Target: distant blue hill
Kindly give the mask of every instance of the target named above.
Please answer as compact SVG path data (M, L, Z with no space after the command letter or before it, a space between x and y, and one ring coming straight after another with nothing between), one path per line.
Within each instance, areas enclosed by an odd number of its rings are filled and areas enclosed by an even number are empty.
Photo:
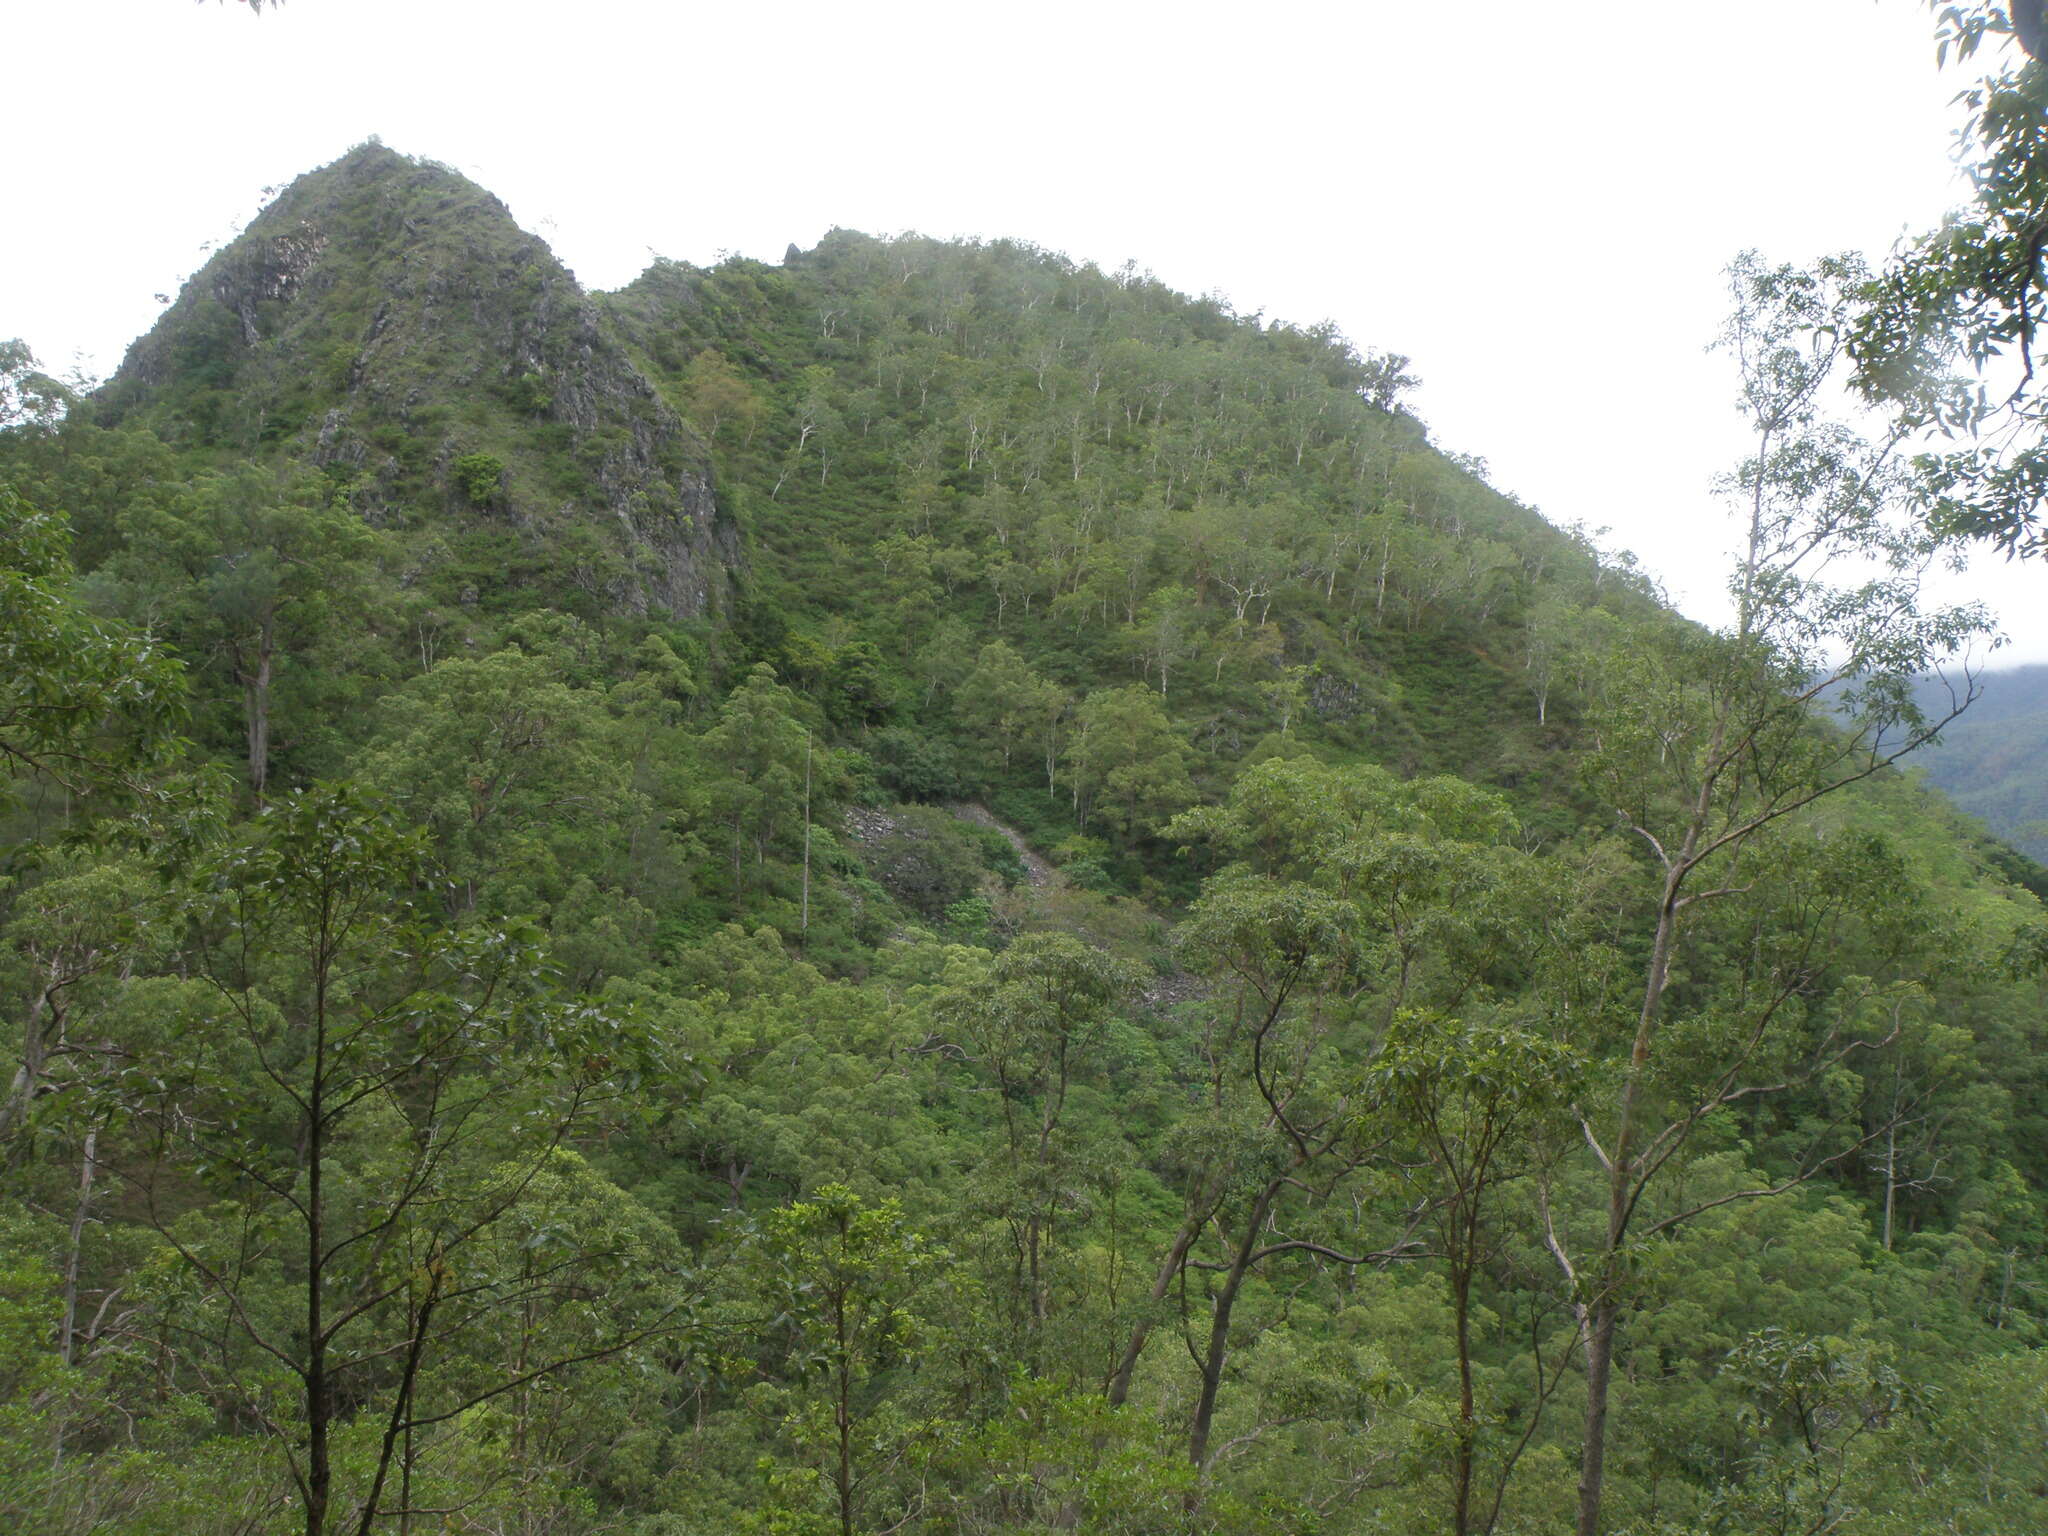
M1994 833L2039 863L2048 864L2048 663L1990 672L1981 679L1982 695L1942 733L1940 741L1909 759L1961 808L1985 822ZM1948 694L1937 684L1928 684L1922 696L1923 709L1946 712Z

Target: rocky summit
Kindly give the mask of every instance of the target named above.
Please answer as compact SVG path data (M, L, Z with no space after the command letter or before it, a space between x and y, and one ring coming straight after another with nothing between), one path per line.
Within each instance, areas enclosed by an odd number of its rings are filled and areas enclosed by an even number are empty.
M537 237L520 230L503 203L453 171L369 144L292 183L187 283L160 323L136 343L100 399L109 422L136 421L182 446L313 463L348 488L352 503L372 522L397 521L424 510L518 532L547 571L606 607L696 618L719 603L738 549L732 520L720 512L707 448L631 363L599 307Z

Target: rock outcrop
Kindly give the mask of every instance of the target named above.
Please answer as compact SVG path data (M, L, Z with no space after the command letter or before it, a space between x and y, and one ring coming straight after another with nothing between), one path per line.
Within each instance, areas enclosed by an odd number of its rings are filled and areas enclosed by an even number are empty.
M736 527L720 511L705 447L637 369L596 305L542 241L520 229L503 203L454 171L370 143L291 184L197 274L100 395L104 418L140 420L172 440L247 456L297 459L326 469L367 519L404 526L444 519L511 532L531 553L532 582L569 582L597 607L694 617L717 607L738 554ZM457 462L500 464L499 490L480 503Z

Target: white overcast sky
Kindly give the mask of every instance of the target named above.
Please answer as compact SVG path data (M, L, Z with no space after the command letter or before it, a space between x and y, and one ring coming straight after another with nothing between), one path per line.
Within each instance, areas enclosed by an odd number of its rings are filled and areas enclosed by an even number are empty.
M263 13L184 0L0 0L14 146L0 166L11 229L0 245L0 336L23 335L51 368L108 372L176 286L279 185L367 137L454 165L494 191L594 289L626 283L654 253L705 263L727 250L772 260L832 228L1020 237L1111 268L1131 258L1172 285L1290 321L1333 319L1360 345L1408 352L1424 382L1416 403L1441 445L1487 458L1494 481L1559 521L1611 527L1690 613L1715 618L1731 532L1707 486L1743 448L1726 362L1703 352L1724 311L1721 267L1742 247L1790 260L1853 246L1876 254L1962 198L1949 151L1962 75L1935 71L1930 19L1920 0L1580 0L1380 0L1223 6L1055 0L1013 5L626 0L295 0ZM2015 644L1999 660L2048 659L2048 570L1984 560L1958 590L1993 602Z

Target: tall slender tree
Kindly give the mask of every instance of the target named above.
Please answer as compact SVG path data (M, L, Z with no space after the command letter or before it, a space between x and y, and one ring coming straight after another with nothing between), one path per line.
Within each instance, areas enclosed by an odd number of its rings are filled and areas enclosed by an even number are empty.
M1978 607L1922 611L1919 578L1939 550L1903 513L1902 428L1871 442L1825 414L1867 272L1855 258L1831 258L1806 271L1747 256L1730 268L1733 314L1720 342L1736 361L1755 449L1724 485L1740 516L1732 628L1721 634L1645 636L1613 662L1602 707L1593 714L1589 780L1648 855L1647 958L1622 1072L1604 1116L1586 1115L1584 1132L1606 1187L1605 1209L1584 1264L1572 1262L1553 1232L1560 1263L1585 1296L1587 1393L1577 1523L1579 1536L1601 1531L1614 1355L1637 1245L1690 1219L1684 1207L1651 1217L1648 1196L1710 1115L1815 1076L1890 1038L1903 998L1869 1011L1853 992L1815 1011L1813 1032L1789 1047L1777 1035L1792 1002L1810 989L1817 957L1799 944L1825 942L1832 927L1813 912L1775 936L1795 947L1737 1000L1738 1024L1704 1054L1672 1015L1675 968L1686 935L1715 903L1788 901L1811 847L1780 845L1776 865L1764 852L1793 817L1883 770L1932 738L1974 695L1966 670L1950 709L1928 719L1913 702L1914 680L1963 659L1988 626ZM1787 1175L1743 1192L1756 1199L1794 1187L1862 1145L1856 1138L1816 1144ZM1860 572L1853 586L1829 581L1830 566ZM1853 901L1870 893L1844 883L1832 894Z

